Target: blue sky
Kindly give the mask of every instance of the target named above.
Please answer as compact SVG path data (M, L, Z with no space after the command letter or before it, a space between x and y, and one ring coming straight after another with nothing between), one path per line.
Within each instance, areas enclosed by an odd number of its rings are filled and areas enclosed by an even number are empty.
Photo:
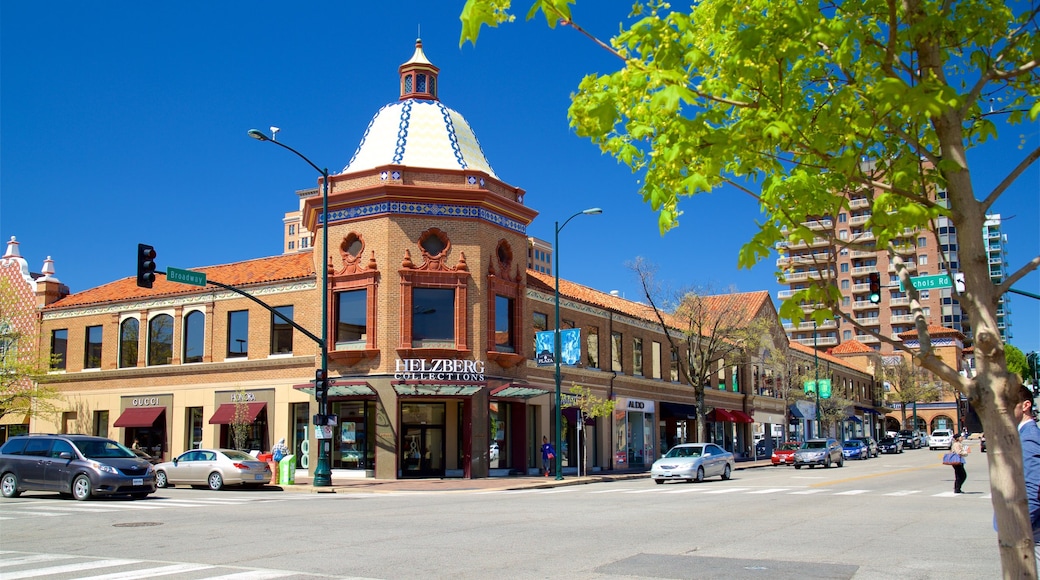
M541 213L527 233L552 242L554 222L588 207L603 207L603 215L577 217L561 232L561 276L603 291L617 290L630 299L641 299L638 281L624 265L640 255L660 266L660 278L675 285L776 293L774 256L751 270L737 270L737 251L763 217L753 200L730 189L685 200L680 227L662 238L653 212L639 197L637 176L570 131L566 117L569 96L585 73L617 69L614 58L571 29L549 30L541 20L484 30L477 45L459 46L461 1L303 2L251 1L159 3L118 1L92 2L0 2L0 238L17 237L31 268L38 272L48 254L54 258L57 276L75 292L134 274L136 243L154 244L160 269L214 265L280 253L282 215L298 206L295 190L316 186L317 173L290 153L246 137L247 129L280 126L279 139L336 174L347 164L375 111L398 97L397 66L410 57L420 28L426 54L440 69L440 98L468 119L498 177L526 191L525 203ZM1012 267L1040 254L1037 228L1040 173L1034 166L994 208L1005 216ZM1038 124L1008 130L988 156L972 155L979 189L992 187L1023 154L1018 145L1024 139L1029 149L1038 145ZM599 37L608 38L627 15L632 0L579 1L574 19ZM1014 343L1025 351L1039 350L1040 311L1035 300L1015 295L1012 300ZM1034 273L1016 287L1040 294L1040 277Z

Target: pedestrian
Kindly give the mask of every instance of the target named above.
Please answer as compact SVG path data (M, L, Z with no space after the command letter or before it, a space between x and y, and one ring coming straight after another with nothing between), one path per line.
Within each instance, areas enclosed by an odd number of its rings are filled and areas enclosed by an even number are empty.
M279 462L288 454L289 450L286 444L285 438L281 438L275 445L272 449L272 458L275 463Z
M555 454L556 452L552 444L548 440L547 436L543 436L542 445L541 447L544 476L547 477L550 475L550 468L551 462L555 460Z
M1033 532L1035 558L1040 562L1040 429L1033 417L1033 395L1027 387L1020 385L1019 394L1019 401L1013 409L1013 414L1018 424L1023 456L1023 466L1030 519Z
M958 432L953 435L953 442L950 449L951 453L955 453L960 456L960 463L953 464L955 477L954 484L954 493L957 494L963 493L962 486L966 479L965 460L966 456L970 453L970 447L964 443L962 434Z

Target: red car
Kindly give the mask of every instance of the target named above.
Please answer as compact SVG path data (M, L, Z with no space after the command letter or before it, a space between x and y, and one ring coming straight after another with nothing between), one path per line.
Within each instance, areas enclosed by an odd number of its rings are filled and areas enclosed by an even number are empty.
M771 459L773 465L787 464L789 465L794 463L794 453L800 446L799 442L792 441L788 441L779 446L778 448L774 449L772 454Z

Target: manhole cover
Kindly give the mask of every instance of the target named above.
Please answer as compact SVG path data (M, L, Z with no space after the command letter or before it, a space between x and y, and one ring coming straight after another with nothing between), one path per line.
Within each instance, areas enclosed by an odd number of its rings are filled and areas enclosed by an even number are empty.
M124 523L113 524L113 527L144 527L159 526L163 524L160 522L130 522Z

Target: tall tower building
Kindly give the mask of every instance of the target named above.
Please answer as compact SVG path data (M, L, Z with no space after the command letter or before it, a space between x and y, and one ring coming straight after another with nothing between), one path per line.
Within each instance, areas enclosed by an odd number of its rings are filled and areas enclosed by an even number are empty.
M1000 214L987 214L983 229L983 235L987 248L987 255L991 278L994 283L1002 283L1007 276L1007 235L1001 233L1002 218ZM998 299L997 320L1003 341L1007 343L1012 339L1011 324L1010 295L1005 293Z

